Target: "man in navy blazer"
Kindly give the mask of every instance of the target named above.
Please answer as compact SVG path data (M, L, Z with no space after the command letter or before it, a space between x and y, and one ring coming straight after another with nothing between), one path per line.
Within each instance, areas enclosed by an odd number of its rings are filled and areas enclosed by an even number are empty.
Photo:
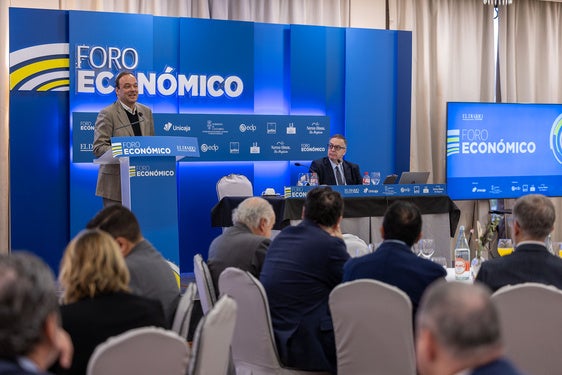
M490 298L490 291L482 285L453 282L441 282L431 285L423 296L416 320L416 358L419 375L450 374L495 375L523 375L509 360L503 357L504 350L501 339L500 324L497 310Z
M362 184L362 178L360 172L359 165L343 160L343 156L346 154L347 146L347 141L344 136L340 134L336 134L330 138L328 146L328 153L327 157L315 160L310 164L309 173L316 173L318 177L318 184L323 185L357 185ZM336 173L341 173L342 180L338 182ZM337 166L339 171L334 170Z
M549 198L538 194L530 194L517 199L513 209L512 234L515 244L515 251L511 254L503 257L490 260L483 263L475 280L485 283L493 292L504 286L528 282L535 282L554 286L562 290L562 260L548 251L544 241L554 228L555 216L555 208Z
M375 252L361 257L351 259L345 264L343 280L348 281L367 278L377 280L397 287L403 291L410 297L414 315L424 290L434 281L445 278L446 272L443 267L429 260L418 257L411 250L411 246L419 240L421 236L422 221L421 214L417 206L409 202L397 200L389 207L385 213L381 230L381 234L384 241Z
M340 228L343 210L343 201L339 193L334 191L329 187L318 187L308 192L303 211L303 220L299 225L286 228L274 238L267 252L260 277L268 298L276 342L282 363L286 366L303 370L336 372L336 354L334 334L328 303L330 291L341 282L343 265L349 258Z

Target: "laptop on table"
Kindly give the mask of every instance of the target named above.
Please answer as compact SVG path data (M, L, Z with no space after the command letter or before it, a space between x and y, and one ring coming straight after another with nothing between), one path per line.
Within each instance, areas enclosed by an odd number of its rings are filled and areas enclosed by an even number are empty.
M425 184L427 183L430 172L402 172L398 183L401 184Z

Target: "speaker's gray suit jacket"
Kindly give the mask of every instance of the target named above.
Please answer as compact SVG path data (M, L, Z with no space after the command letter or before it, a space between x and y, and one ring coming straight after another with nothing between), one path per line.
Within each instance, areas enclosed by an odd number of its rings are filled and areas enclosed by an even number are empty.
M111 137L117 137L134 136L133 130L125 110L120 103L117 101L111 105L104 108L100 111L96 120L94 133L93 152L96 157L101 157L105 152L111 148ZM119 164L108 164L106 165L101 165L99 169L96 190L96 195L113 200L121 201L121 188ZM137 102L136 104L138 113L143 115L139 117L139 123L141 130L143 136L154 136L154 124L152 112L150 108Z

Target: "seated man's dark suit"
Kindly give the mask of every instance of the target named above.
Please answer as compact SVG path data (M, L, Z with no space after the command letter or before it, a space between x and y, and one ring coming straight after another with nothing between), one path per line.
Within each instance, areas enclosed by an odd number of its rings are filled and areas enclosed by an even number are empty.
M494 292L503 286L517 284L527 282L535 282L554 286L562 290L562 259L551 254L542 243L534 242L523 242L518 245L513 253L503 257L490 260L483 263L477 275L476 280L485 284Z
M318 185L337 185L333 168L328 157L325 157L320 159L314 160L311 164L309 169L310 173L317 173L318 177ZM358 185L362 184L362 177L360 172L359 165L354 163L343 160L341 164L343 167L343 174L347 185Z
M254 234L247 226L241 223L237 223L232 226L227 228L224 233L213 240L209 248L208 257L208 265L217 296L219 295L218 286L218 280L221 273L228 267L235 267L249 272L257 278L259 278L264 259L271 240L266 237Z
M412 303L413 311L414 316L422 295L426 288L433 282L446 276L446 271L444 267L433 262L416 256L404 242L392 240L385 240L375 252L361 257L351 259L345 264L344 269L343 281L349 281L366 278L373 279L395 286L403 291L409 296Z
M471 375L522 375L524 374L514 367L514 366L511 362L504 358L500 358L491 362L473 369L468 373Z
M344 263L349 259L344 241L329 234L315 223L305 219L297 226L288 227L275 237L267 252L260 278L267 294L277 346L282 362L287 366L304 370L311 370L336 372L336 355L334 333L328 303L330 291L341 282Z

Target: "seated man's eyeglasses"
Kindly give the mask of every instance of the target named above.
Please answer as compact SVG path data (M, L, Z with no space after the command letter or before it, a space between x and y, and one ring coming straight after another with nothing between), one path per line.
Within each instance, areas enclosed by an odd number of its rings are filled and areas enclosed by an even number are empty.
M336 151L339 151L346 148L347 147L331 144L333 143L329 143L328 146L329 149L332 149Z

